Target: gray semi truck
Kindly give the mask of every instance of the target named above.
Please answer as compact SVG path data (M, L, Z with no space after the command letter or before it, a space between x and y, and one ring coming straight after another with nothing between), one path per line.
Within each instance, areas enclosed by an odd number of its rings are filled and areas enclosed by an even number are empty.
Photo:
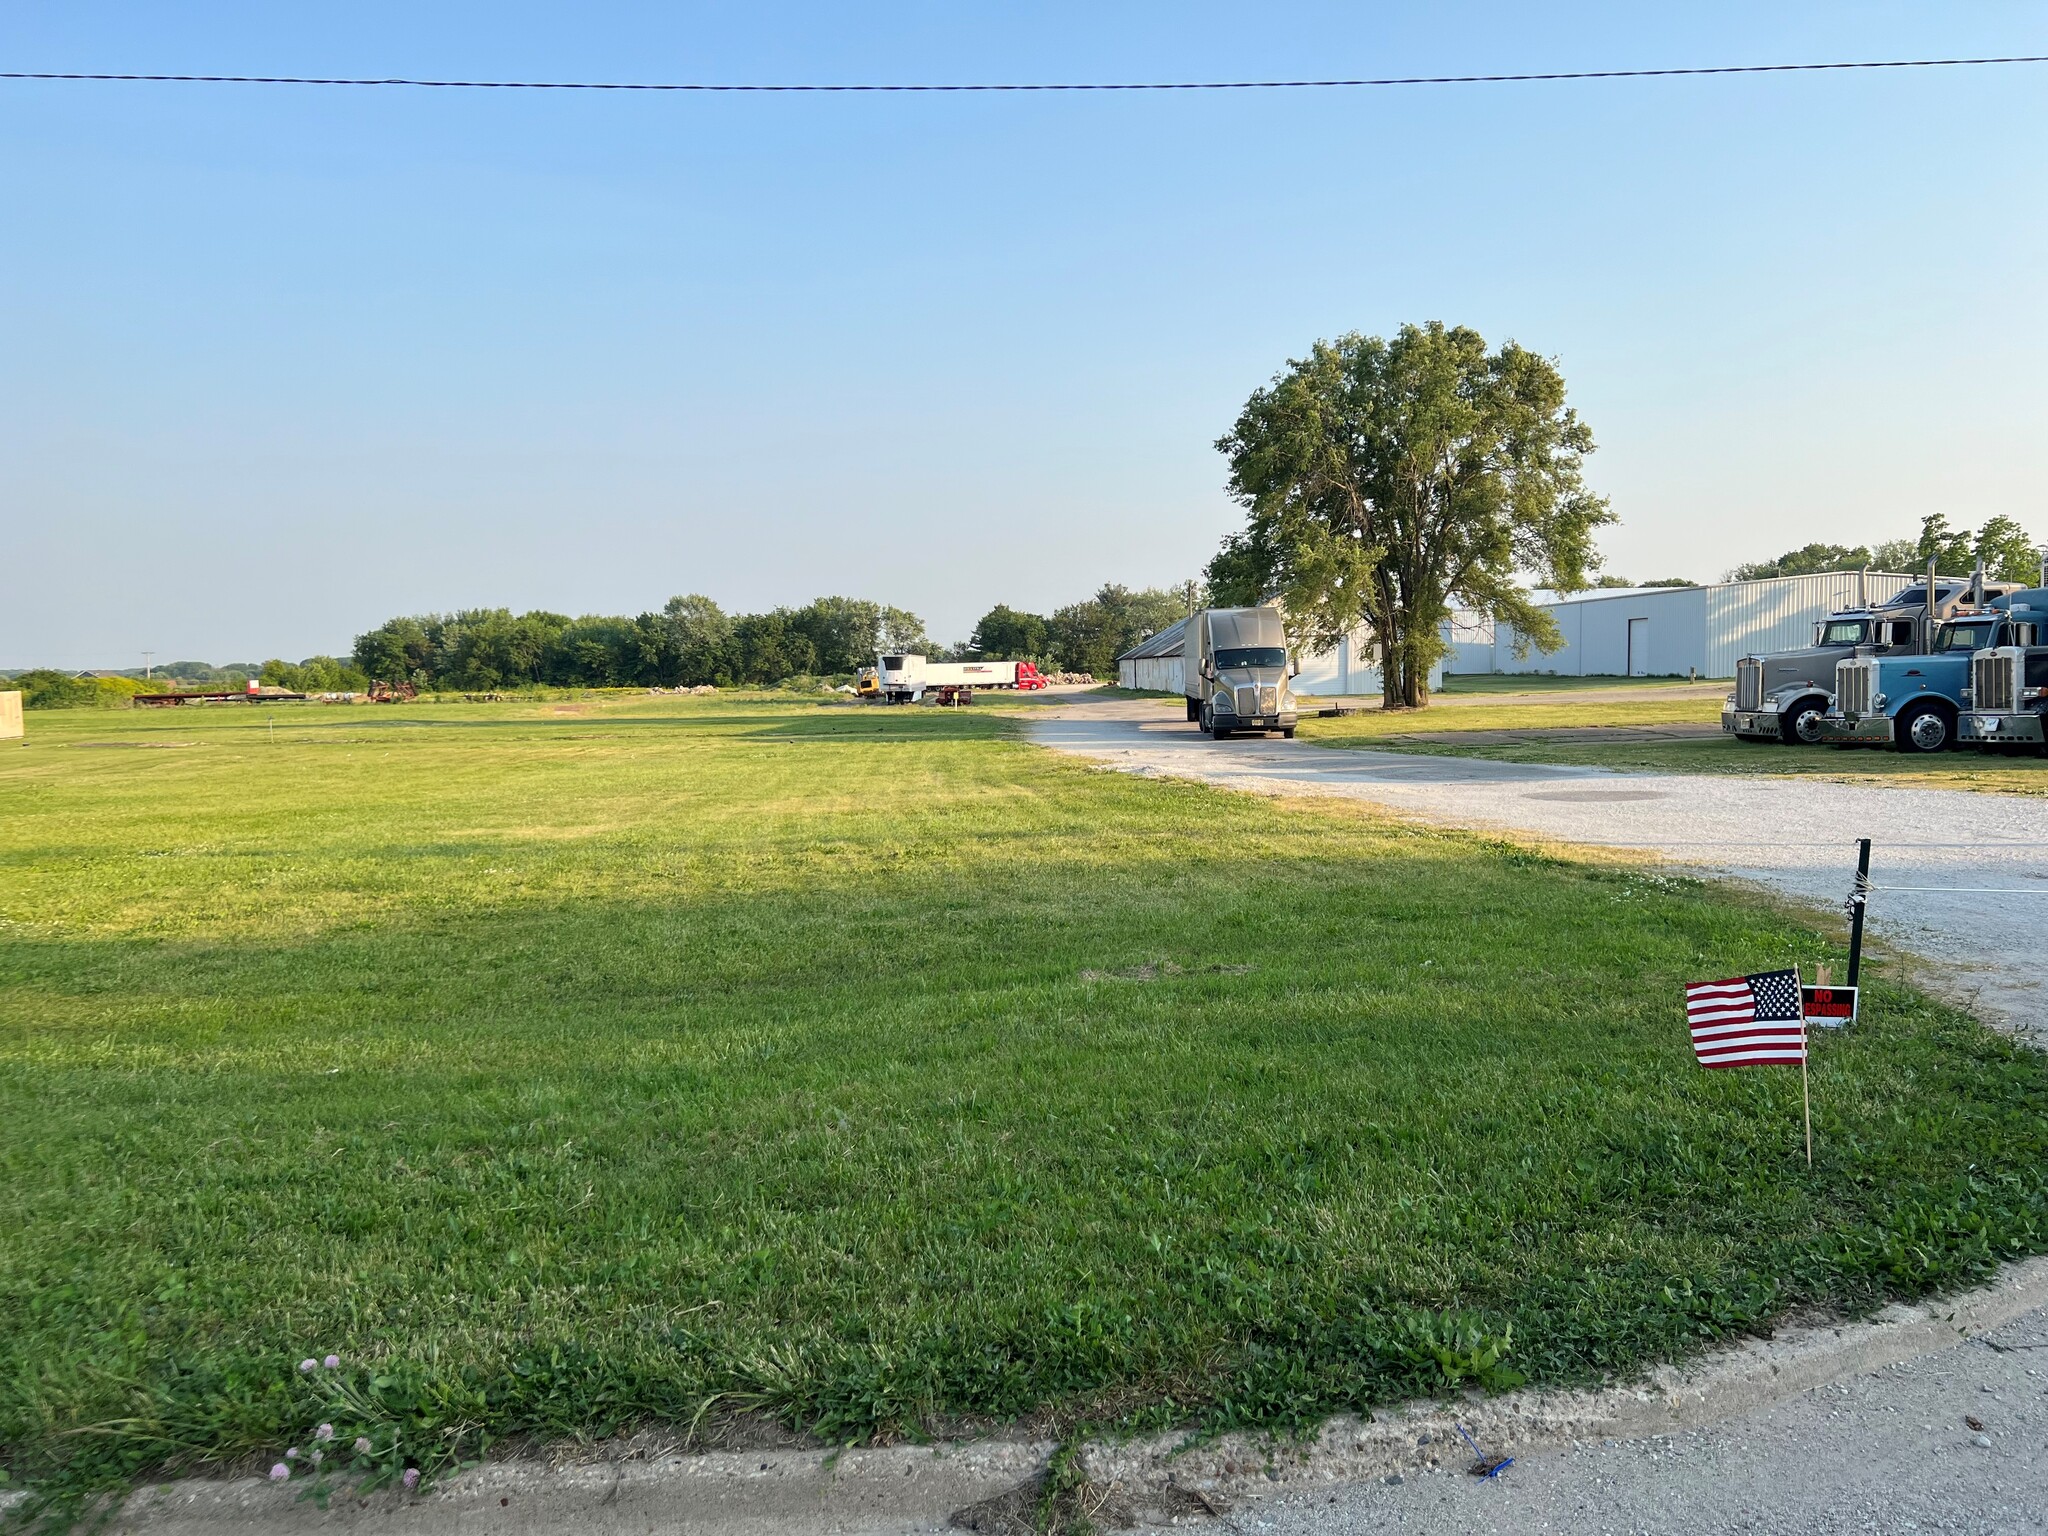
M1188 717L1218 741L1240 731L1279 732L1286 738L1294 737L1299 715L1290 682L1299 670L1289 655L1282 613L1274 607L1199 610L1190 617L1183 644L1183 675Z
M1832 704L1838 662L1857 656L1920 655L1928 651L1936 625L1957 612L1972 595L1969 579L1935 577L1930 584L1926 579L1873 607L1844 610L1816 623L1813 646L1745 657L1737 662L1735 690L1728 697L1722 713L1722 729L1743 741L1810 745L1822 739L1822 722ZM1986 589L1993 594L2017 590L2017 584L1991 584Z

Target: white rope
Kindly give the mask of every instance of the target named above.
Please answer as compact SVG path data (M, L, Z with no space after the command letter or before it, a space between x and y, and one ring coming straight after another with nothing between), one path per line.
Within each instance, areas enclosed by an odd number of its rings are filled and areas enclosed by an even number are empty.
M1865 889L1872 891L1914 892L1921 893L1994 894L2015 894L2029 896L2048 896L2048 888L1989 887L1921 886L1899 886L1870 884Z
M1725 840L1653 840L1637 841L1603 840L1595 846L1654 848L1679 847L1801 849L1842 849L1845 845L1839 841L1829 842L1754 841L1729 839ZM1982 853L2029 850L2048 850L2048 842L2005 842L1939 843L1880 843L1873 846L1888 849L1917 850L1958 850Z

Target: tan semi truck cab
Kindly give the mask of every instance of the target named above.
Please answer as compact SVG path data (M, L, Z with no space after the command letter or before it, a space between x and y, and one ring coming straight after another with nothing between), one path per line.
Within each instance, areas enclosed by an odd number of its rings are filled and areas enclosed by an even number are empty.
M1279 732L1289 739L1295 735L1298 713L1290 682L1299 670L1289 656L1282 614L1275 607L1199 610L1190 617L1183 647L1183 673L1188 719L1219 741L1236 732Z

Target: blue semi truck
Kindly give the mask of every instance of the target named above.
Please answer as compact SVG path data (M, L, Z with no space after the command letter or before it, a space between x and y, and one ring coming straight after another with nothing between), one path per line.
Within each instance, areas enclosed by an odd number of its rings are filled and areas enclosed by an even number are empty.
M1939 581L1930 604L1926 588L1910 587L1874 607L1861 606L1836 612L1816 623L1812 646L1744 656L1737 661L1735 688L1726 698L1721 718L1722 729L1740 741L1797 745L1818 742L1820 723L1829 707L1837 662L1858 655L1925 652L1937 622L1951 613L1969 586L1964 577Z
M1932 638L1925 655L1859 655L1837 663L1833 703L1818 725L1819 740L1832 745L1888 745L1901 752L1930 753L1946 750L1965 740L1975 740L1981 727L1974 719L1973 672L1975 657L1986 650L2032 646L2048 635L2048 607L2030 600L2042 597L2042 588L2002 594L1962 609L1931 628Z

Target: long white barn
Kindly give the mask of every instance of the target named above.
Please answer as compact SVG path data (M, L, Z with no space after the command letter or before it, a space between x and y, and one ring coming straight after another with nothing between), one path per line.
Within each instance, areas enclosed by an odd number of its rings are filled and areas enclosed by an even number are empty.
M1294 684L1297 692L1326 698L1356 695L1379 696L1382 677L1362 632L1343 639L1332 649L1300 657L1301 671ZM1182 645L1187 620L1181 620L1147 638L1118 658L1118 682L1121 687L1183 694ZM1430 688L1440 687L1444 668L1439 664L1431 673Z
M1563 632L1563 647L1547 654L1530 647L1525 657L1515 657L1513 629L1463 614L1450 625L1451 658L1447 670L1456 673L1541 673L1566 676L1664 676L1733 677L1740 656L1810 645L1814 623L1833 612L1883 601L1917 581L1914 576L1870 571L1847 571L1677 588L1594 589L1574 594L1536 594Z
M1448 660L1430 676L1431 689L1441 686L1443 673L1529 673L1571 676L1686 676L1730 678L1741 655L1810 645L1815 622L1843 609L1882 602L1920 579L1910 575L1869 571L1845 571L1679 588L1594 589L1574 594L1534 594L1558 624L1564 643L1557 651L1515 657L1513 629L1466 613L1447 624ZM1362 633L1325 652L1302 657L1297 691L1321 696L1378 695L1381 686L1379 670ZM1119 684L1129 688L1181 693L1181 621L1148 638L1118 658Z

